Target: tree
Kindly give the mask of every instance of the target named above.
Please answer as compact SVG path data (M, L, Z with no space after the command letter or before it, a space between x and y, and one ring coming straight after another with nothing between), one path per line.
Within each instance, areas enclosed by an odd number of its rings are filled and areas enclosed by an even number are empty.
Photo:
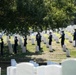
M8 33L12 33L10 32L15 33L26 34L29 30L29 28L34 28L32 29L37 30L39 27L42 31L42 29L48 29L46 28L51 27L53 30L53 28L57 28L61 27L66 26L75 18L76 8L75 0L0 0L0 22L1 20L0 25L0 30L6 30Z
M49 8L47 12L47 14L44 19L47 23L47 24L51 26L51 28L55 28L64 27L68 25L68 23L69 25L71 21L75 18L74 13L76 12L75 9L76 11L76 6L74 4L74 0L70 1L72 0L50 0L52 1L48 0L44 0L47 2L45 4L47 8ZM49 1L49 2L48 3L48 1Z

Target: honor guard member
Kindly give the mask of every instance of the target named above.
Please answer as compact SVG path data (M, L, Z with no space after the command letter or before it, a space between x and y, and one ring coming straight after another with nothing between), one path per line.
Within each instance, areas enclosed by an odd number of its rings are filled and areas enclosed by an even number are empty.
M37 46L39 46L39 51L41 48L41 36L39 32L38 32L36 36Z

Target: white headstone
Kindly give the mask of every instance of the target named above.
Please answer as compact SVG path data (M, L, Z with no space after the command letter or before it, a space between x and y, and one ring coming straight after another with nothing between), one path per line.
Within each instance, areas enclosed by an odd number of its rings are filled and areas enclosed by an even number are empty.
M16 75L35 75L35 72L34 65L30 63L19 63L21 64L17 64L17 66L15 67L17 67L16 71Z
M59 64L51 61L47 61L47 65L59 65Z
M6 40L7 40L8 43L9 39L9 37L8 35Z
M62 75L62 67L59 65L47 65L45 71L45 75Z
M66 59L66 60L62 62L62 75L76 75L76 59Z
M45 31L41 32L44 34L45 34Z
M69 36L69 42L72 43L73 41L71 36Z
M26 53L26 47L23 46L22 49L22 53Z
M10 66L8 67L7 68L7 75L16 75L16 67Z
M37 69L37 74L35 75L45 75L45 67L47 66L38 66Z
M49 34L49 32L51 31L47 30L47 34Z
M31 39L32 45L36 44L35 43L35 42L34 38Z
M43 40L44 44L46 44L46 38L45 36Z
M39 52L39 46L36 46L36 52Z
M10 65L8 68L7 66L7 75L11 75L10 71L11 67Z
M52 65L52 62L51 61L47 61L47 65Z
M41 40L42 41L44 41L44 37L42 33L41 37L42 35Z
M56 40L56 43L59 43L59 38L57 36Z
M73 41L73 48L75 45L75 41Z
M22 49L22 53L25 53L26 51L26 49L22 41L21 37L19 37L19 44L20 44Z
M69 57L70 57L70 52L67 48L66 50L66 56Z
M21 46L22 49L23 47L23 43L20 35L19 39L19 43Z
M28 39L31 40L31 36L28 36Z
M11 53L12 55L13 51L12 45L10 41L10 40L8 40L8 43L9 53Z
M49 48L49 42L47 40L46 45L46 47Z
M10 71L12 66L8 66L10 67L7 67L7 75L11 75Z
M10 71L10 75L16 75L16 67L11 67Z
M25 47L24 46L22 42L21 44L21 48Z
M40 65L36 63L37 62L31 61L29 62L31 63L35 66L33 67L38 67Z
M60 36L61 35L61 31L59 31Z
M69 38L68 34L65 33L65 38L68 39Z
M53 52L53 50L51 45L49 45L49 51L52 52Z
M66 45L63 45L63 51L66 52Z
M53 33L53 38L56 42L57 37L55 33Z
M76 41L73 41L73 46L76 47Z
M58 32L58 29L55 29L56 32Z
M11 66L16 66L17 64L16 60L15 59L11 59Z
M76 29L76 25L73 25L73 28Z

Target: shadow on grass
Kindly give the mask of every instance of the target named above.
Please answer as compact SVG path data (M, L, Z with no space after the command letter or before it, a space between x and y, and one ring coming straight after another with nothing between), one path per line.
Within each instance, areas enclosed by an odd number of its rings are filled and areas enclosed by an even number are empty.
M5 46L4 49L4 53L2 57L0 54L0 61L10 61L11 59L15 59L19 61L25 61L23 60L27 61L32 60L32 57L30 56L35 55L42 55L43 49L42 47L41 50L38 52L32 52L29 50L26 51L26 53L22 53L22 50L20 46L18 46L18 53L16 54L12 53L14 54L9 54L8 46Z

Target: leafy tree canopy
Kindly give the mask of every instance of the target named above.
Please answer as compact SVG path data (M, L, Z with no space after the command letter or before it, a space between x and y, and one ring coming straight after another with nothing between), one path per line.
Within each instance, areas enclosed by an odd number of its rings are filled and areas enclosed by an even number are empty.
M71 20L72 22L75 18L76 10L76 1L74 0L0 0L0 30L6 30L9 34L10 32L15 33L13 32L24 34L28 32L29 28L33 28L35 30L39 29L37 28L43 29L47 29L49 27L53 28L51 29L55 28L64 27L71 23Z

